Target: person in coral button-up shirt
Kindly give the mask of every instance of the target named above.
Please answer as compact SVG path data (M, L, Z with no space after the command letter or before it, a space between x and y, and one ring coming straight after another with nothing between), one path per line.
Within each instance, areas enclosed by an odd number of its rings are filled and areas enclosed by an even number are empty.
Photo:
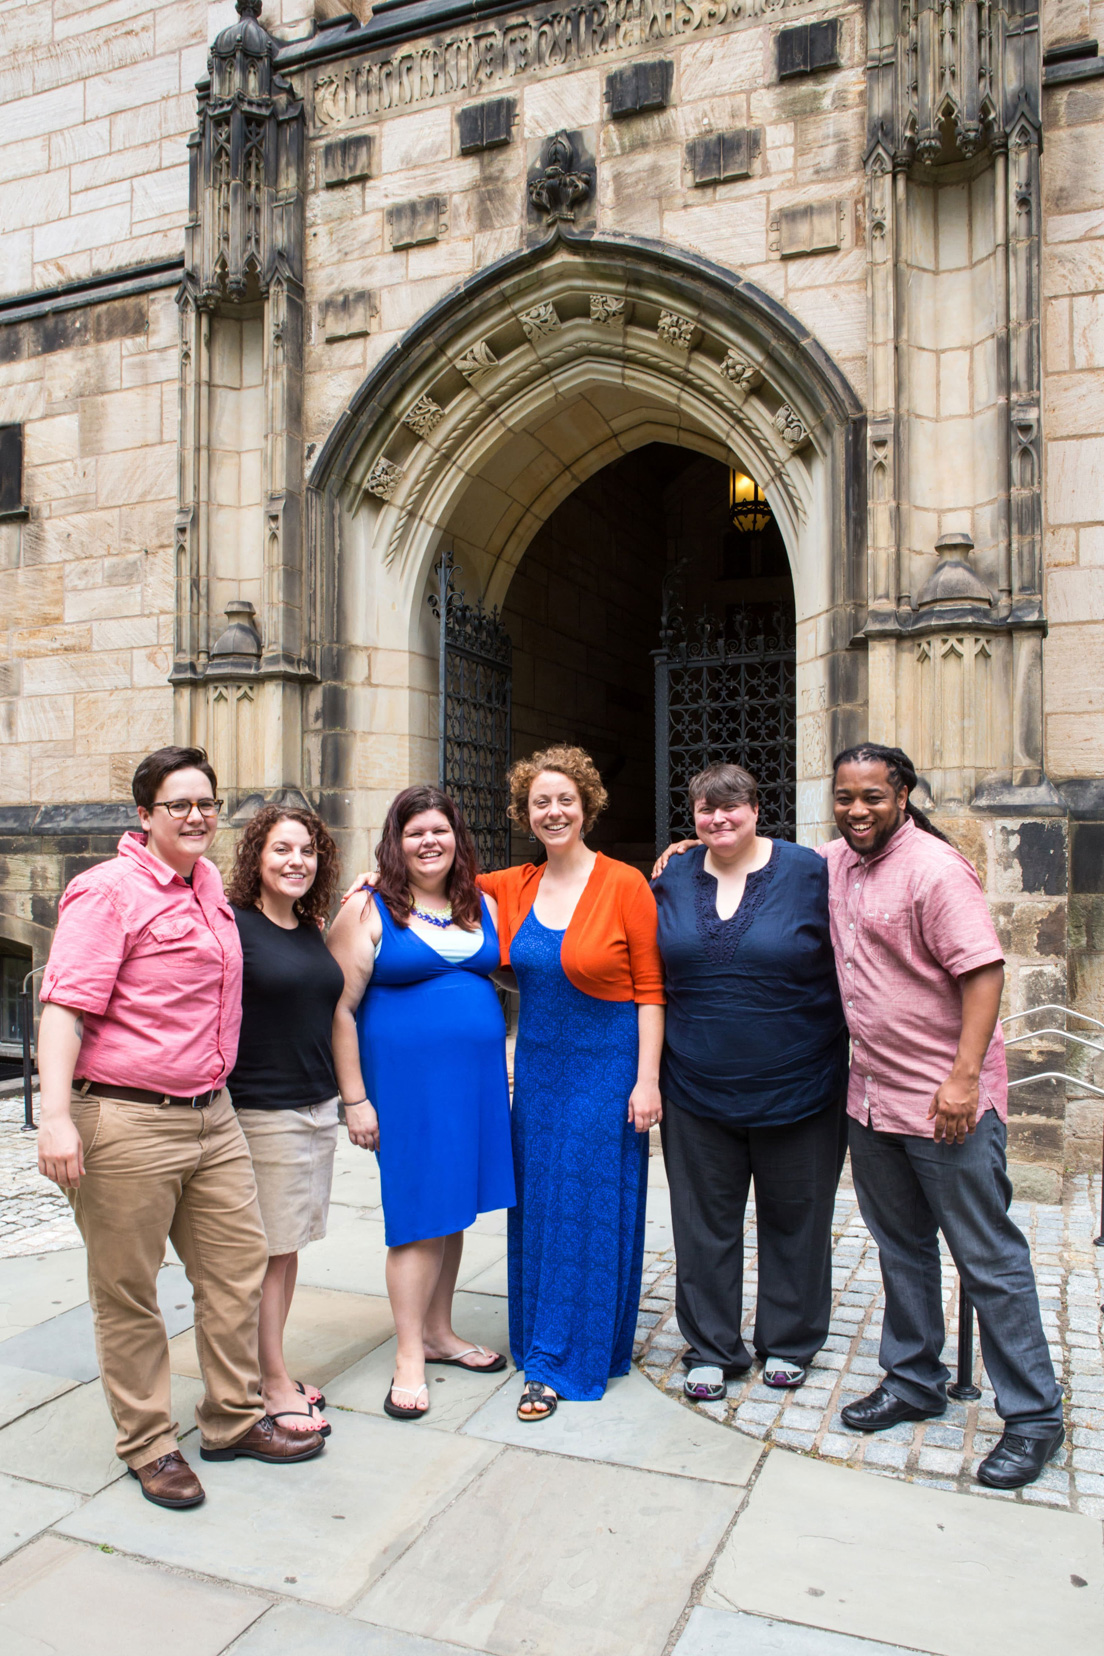
M202 749L171 747L147 756L134 772L133 791L143 832L124 834L117 857L76 876L61 899L57 929L41 991L39 1168L67 1192L85 1244L101 1376L117 1429L116 1450L151 1502L170 1509L195 1506L205 1498L201 1485L179 1452L171 1405L168 1341L157 1298L157 1278L170 1237L197 1291L194 1316L206 1394L196 1410L203 1458L305 1459L324 1447L318 1432L291 1433L266 1416L260 1397L258 1311L268 1252L248 1147L223 1085L236 1059L241 1018L242 956L237 927L217 869L205 856L219 824L216 777Z

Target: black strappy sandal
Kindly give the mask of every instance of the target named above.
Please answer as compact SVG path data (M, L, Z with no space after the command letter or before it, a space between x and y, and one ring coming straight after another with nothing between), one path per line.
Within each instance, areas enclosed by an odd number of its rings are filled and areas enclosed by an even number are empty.
M540 1382L532 1381L526 1383L517 1409L517 1418L525 1424L548 1419L555 1413L559 1400L554 1391ZM529 1404L534 1412L522 1413L523 1404ZM538 1412L532 1407L539 1404L544 1406Z

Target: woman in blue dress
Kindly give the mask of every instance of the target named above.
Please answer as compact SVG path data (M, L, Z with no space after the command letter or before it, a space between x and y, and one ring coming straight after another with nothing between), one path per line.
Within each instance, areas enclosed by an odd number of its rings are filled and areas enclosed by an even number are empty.
M663 1040L663 988L654 899L640 871L589 850L583 838L607 800L593 761L579 748L557 746L515 764L510 773L511 816L544 845L548 860L481 876L480 886L497 898L503 963L515 971L521 996L515 1067L513 1122L517 1201L508 1223L510 1339L515 1362L527 1380L517 1414L524 1422L549 1418L560 1397L583 1402L602 1398L608 1379L629 1372L639 1302L645 1213L648 1130L660 1119L659 1064Z
M334 1020L334 1056L350 1139L359 1146L378 1150L388 1258L387 1285L398 1336L394 1378L383 1407L393 1419L419 1419L430 1406L424 1364L446 1363L489 1374L504 1369L506 1357L466 1342L452 1330L452 1305L466 1228L478 1214L514 1204L504 1020L491 977L498 965L497 908L476 886L476 854L470 833L452 799L433 787L413 787L398 795L388 812L378 853L379 871L374 891L357 890L334 924L328 941L345 975L345 989Z

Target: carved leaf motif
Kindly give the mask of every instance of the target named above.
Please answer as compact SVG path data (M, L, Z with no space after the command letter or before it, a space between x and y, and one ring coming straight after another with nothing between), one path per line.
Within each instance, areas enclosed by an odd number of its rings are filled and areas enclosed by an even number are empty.
M754 364L731 347L720 365L720 372L736 386L747 391L752 391L762 383L763 375Z
M371 470L365 484L366 489L384 501L390 500L403 474L403 468L381 456Z
M790 406L783 404L775 414L773 423L787 445L793 450L799 449L808 439L808 432L803 423Z
M572 170L573 149L566 133L561 131L551 140L545 162L539 176L529 183L528 192L532 203L545 213L546 223L573 222L575 207L588 198L591 192L590 180L585 174Z
M531 340L548 335L558 330L561 326L560 319L553 305L549 300L520 313L520 319L527 337Z
M421 438L425 438L431 433L444 417L444 410L425 393L411 407L403 417L403 422Z
M601 294L590 294L589 299L591 322L603 324L614 324L624 319L626 307L625 298Z
M695 329L695 322L668 310L662 310L657 325L657 334L664 342L682 349L689 349Z
M498 361L488 344L484 341L479 341L457 359L456 365L469 381L474 383L479 377L498 366Z

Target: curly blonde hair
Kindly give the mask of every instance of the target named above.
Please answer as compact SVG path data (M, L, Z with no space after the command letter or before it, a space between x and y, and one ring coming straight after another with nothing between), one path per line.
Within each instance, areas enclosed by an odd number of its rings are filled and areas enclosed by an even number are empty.
M536 777L543 772L550 771L565 776L574 783L579 792L584 814L584 832L589 832L608 801L608 795L594 762L584 750L576 746L555 744L514 763L508 774L507 781L510 794L508 813L512 821L522 827L529 826L528 803L530 790Z

